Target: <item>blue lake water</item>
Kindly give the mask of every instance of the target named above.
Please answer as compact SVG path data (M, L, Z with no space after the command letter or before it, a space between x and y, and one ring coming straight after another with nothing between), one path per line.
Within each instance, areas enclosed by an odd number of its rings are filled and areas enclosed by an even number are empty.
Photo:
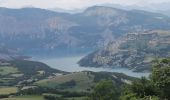
M72 72L84 71L88 71L101 72L99 71L114 72L123 73L130 76L136 77L140 77L144 76L148 77L149 75L149 73L137 73L127 69L123 68L99 68L83 67L80 66L76 63L84 56L80 55L82 56L78 56L64 57L58 57L54 58L56 57L50 58L36 59L34 60L40 61L45 63L53 68L58 69L63 71Z

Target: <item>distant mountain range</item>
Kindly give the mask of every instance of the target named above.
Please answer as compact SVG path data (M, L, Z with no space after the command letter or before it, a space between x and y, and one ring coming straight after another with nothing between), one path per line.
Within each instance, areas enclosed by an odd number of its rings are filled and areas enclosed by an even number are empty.
M125 6L117 4L109 4L111 3L105 4L101 4L100 6L112 7L126 10L131 10L135 9L138 10L142 10L151 12L160 13L165 15L170 16L169 12L170 14L170 5L169 7L170 3L170 2L165 2L163 3L150 3L140 4L136 4L127 6L123 5Z
M166 15L170 16L170 5L169 7L170 3L170 2L158 3L149 3L145 2L145 4L141 4L139 3L132 5L125 5L108 3L100 4L99 4L95 6L100 6L109 7L116 8L124 10L134 10L134 9L138 10L142 10L150 12L160 13ZM74 9L68 10L70 9L55 8L49 8L49 10L57 12L74 13L72 14L77 13L78 13L82 12L89 7L85 7L83 8L78 9Z
M164 58L170 57L170 31L154 30L156 31L151 30L153 31L147 31L140 33L131 33L127 34L120 38L116 41L108 44L109 45L92 53L80 60L79 63L81 66L92 67L104 67L117 68L115 67L122 68L126 68L131 69L134 71L140 72L143 71L151 71L151 63L154 59L159 58Z
M69 9L55 8L50 8L47 10L50 10L56 12L68 13L72 14L79 13L83 12L86 8L78 9L73 9L69 10Z
M53 52L55 53L60 51L64 53L68 51L73 52L83 52L90 51L94 49L102 47L106 45L110 42L123 35L130 32L137 32L141 31L158 29L165 30L169 29L170 25L170 18L164 15L144 11L136 10L132 10L128 11L109 7L99 6L94 6L87 9L81 13L70 14L68 13L55 12L43 9L33 8L12 9L4 8L0 8L0 44L8 48L9 47L14 49L18 52L24 54L44 54L48 53L49 54Z

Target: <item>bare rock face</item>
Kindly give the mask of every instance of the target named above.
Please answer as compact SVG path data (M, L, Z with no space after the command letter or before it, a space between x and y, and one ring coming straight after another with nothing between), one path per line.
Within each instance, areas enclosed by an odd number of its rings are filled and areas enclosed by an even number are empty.
M46 24L44 25L48 26L46 28L51 30L52 31L53 30L67 32L69 28L70 30L71 27L78 26L77 24L68 20L64 19L60 17L52 17L54 18L50 18L46 20Z
M99 25L105 27L103 26L108 26L108 27L112 25L115 26L117 26L121 24L121 23L125 23L124 24L128 22L127 15L126 17L126 12L122 10L112 8L108 7L103 7L95 6L97 7L93 7L88 9L83 13L87 16L89 16L96 17Z
M83 66L98 67L105 67L105 66L113 68L118 67L122 67L134 70L135 71L150 71L151 69L151 61L158 57L160 58L165 57L170 57L170 50L169 52L170 46L170 31L155 30L153 31L147 31L140 33L130 33L118 39L117 40L117 41L109 43L106 47L95 52L90 54L84 58L79 61L79 64Z

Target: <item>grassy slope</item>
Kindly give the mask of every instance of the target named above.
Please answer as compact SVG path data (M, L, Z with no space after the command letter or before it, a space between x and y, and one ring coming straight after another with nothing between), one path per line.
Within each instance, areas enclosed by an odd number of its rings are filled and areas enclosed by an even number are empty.
M20 61L15 61L17 62L12 62L11 66L15 66L16 67L8 68L7 67L6 72L11 72L8 74L4 76L6 77L1 76L1 80L5 80L3 78L9 79L10 78L14 78L14 79L10 79L13 80L15 80L15 78L17 79L17 77L24 77L26 74L26 80L28 76L28 80L29 79L32 77L37 77L37 72L42 71L46 71L47 73L43 76L41 76L40 80L34 83L28 84L28 86L37 85L42 87L43 88L47 87L50 88L56 89L61 91L74 92L90 92L92 87L98 82L101 80L108 79L112 79L116 84L118 83L119 85L123 83L121 79L125 79L129 80L134 79L123 74L114 73L100 72L83 72L67 73L55 70L52 69L42 63L35 62L25 61L21 61L21 63L18 62ZM4 99L0 99L1 100L44 100L42 96L20 96L18 97L13 97ZM0 93L5 94L9 94L18 92L16 87L5 87L5 85L2 85L2 87L0 87ZM67 98L65 99L72 100L73 98L76 100L80 100L84 98L85 97L74 98L76 97L70 97L72 98ZM54 76L53 72L56 73L63 73L63 75ZM16 80L17 82L21 81L24 79L22 78L21 80ZM15 73L11 73L12 69ZM11 83L10 81L6 81L7 83ZM13 68L18 68L14 70ZM16 85L12 83L13 84L12 86ZM29 70L28 71L28 72L25 71ZM4 71L6 70L1 70ZM50 76L51 78L48 77Z
M77 73L73 73L65 75L59 76L54 77L56 78L42 80L36 83L38 85L43 87L47 87L54 88L61 85L61 84L74 80L76 84L76 86L72 87L65 88L64 90L75 91L85 91L90 88L88 87L94 84L93 81L94 76L90 75L89 75L85 72L79 72Z
M39 86L44 87L59 89L67 91L74 91L81 92L79 91L85 92L89 92L89 91L91 88L92 87L98 82L102 80L111 79L115 82L116 85L120 87L121 85L125 83L123 80L126 80L130 82L130 81L135 79L137 78L133 78L120 73L116 73L100 72L75 72L77 73L72 73L65 75L56 76L52 78L48 79L41 80L35 83L35 84ZM70 81L75 81L76 85L71 87L63 87L62 83L63 84L64 84Z
M8 98L0 99L1 100L46 100L42 97L44 96L39 96L31 95L29 96L21 96ZM64 98L67 100L84 100L86 98L84 97L74 97L70 98Z
M5 95L13 93L17 93L18 89L17 87L0 87L0 95Z
M43 79L49 76L53 75L53 73L64 73L64 72L51 68L47 65L43 63L34 61L20 60L15 60L11 61L5 61L11 65L7 66L0 66L0 86L10 86L17 85L18 82L25 80L32 79L32 78L37 79Z
M11 74L19 72L18 69L12 66L4 66L2 67L1 65L0 70L0 75L4 75Z
M17 96L19 97L14 97L10 98L0 99L1 100L46 100L41 96Z

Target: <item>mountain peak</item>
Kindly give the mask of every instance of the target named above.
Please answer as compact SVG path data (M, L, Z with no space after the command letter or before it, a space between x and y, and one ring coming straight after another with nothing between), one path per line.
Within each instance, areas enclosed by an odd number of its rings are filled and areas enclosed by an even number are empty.
M93 16L106 15L113 16L117 15L121 12L122 12L124 11L116 8L101 6L92 6L94 7L90 7L88 8L84 11L85 15L89 16Z

